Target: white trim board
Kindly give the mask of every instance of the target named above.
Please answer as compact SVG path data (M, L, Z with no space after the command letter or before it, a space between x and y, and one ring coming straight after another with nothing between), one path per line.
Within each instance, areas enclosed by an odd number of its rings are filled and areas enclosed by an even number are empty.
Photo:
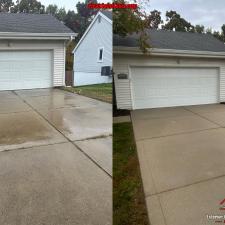
M33 33L15 32L0 32L0 39L47 39L64 40L71 40L75 38L78 34L76 33Z
M156 56L173 56L186 57L190 57L195 58L193 57L204 58L225 58L225 52L221 52L201 51L186 50L166 49L160 49L156 48L148 49L148 51L145 55L138 47L130 47L118 46L114 46L113 49L113 53L116 54L124 54L137 55Z

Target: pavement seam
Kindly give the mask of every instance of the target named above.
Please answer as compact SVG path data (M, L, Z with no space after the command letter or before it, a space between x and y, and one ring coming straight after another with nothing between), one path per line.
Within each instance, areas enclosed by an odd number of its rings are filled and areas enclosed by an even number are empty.
M164 213L160 199L160 197L161 196L157 195L157 199L159 203L160 207L163 217L163 218L165 225L167 225L166 218L164 214Z
M191 112L196 115L210 122L216 124L214 125L218 125L219 127L223 127L221 125L203 116L202 115L192 111L191 110L186 108L185 106L184 109L190 112Z
M202 132L206 131L219 129L224 128L225 128L225 127L213 127L215 128L210 128L199 130L191 131L187 132L183 132L171 134L162 136L158 136L147 138L143 138L135 141L138 141L136 142L142 141L156 139L167 137L175 136L178 135L176 136L182 135L194 133Z
M1 115L10 114L14 114L21 113L30 112L34 110L32 109L27 110L25 111L26 110L22 111L18 111L10 112L6 112L4 113L0 112L0 117Z
M89 140L101 139L109 137L112 137L112 134L108 134L110 135L103 135L95 136L87 138L75 140L72 142L79 142Z
M102 170L111 178L112 178L111 174L110 174L102 167L93 159L84 151L83 151L81 147L79 147L76 143L72 142L73 145L79 150L88 158Z
M13 92L20 98L30 107L42 118L52 127L57 131L70 143L74 146L85 156L91 161L107 175L111 178L113 177L102 167L94 160L88 155L78 146L72 141L67 137L56 127L52 124L41 114L31 105L25 100L14 91Z
M22 147L10 149L6 149L0 150L0 155L1 153L2 152L7 152L19 150L24 150L38 147L42 147L49 146L53 145L62 144L68 143L68 141L62 141L64 142L59 142L47 144L43 144L27 147Z
M188 184L181 186L165 190L166 191L157 192L153 194L149 194L145 196L147 198L153 196L158 195L169 192L175 191L177 190L186 188L192 186L199 184L204 183L218 179L225 177L225 174L224 174L222 175L221 175L214 177L198 181L194 182L195 183Z

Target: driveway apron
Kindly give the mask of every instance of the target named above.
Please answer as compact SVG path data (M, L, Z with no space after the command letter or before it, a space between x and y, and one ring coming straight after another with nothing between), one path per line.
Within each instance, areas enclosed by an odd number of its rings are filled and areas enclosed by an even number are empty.
M225 105L215 104L208 105L181 107L155 109L137 110L132 112L131 115L133 125L141 171L149 217L151 225L197 225L215 224L216 219L209 216L218 215L224 215L220 204L224 198L225 194L225 165L224 161L225 155Z
M34 89L36 90L6 91L0 92L0 203L0 225L7 225L11 224L26 225L48 224L61 225L112 225L112 180L111 176L112 158L112 150L111 139L112 130L111 105L93 99L56 89Z

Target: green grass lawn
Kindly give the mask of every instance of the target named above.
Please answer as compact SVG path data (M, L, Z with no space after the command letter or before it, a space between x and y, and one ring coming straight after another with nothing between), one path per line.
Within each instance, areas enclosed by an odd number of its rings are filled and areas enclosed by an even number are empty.
M99 84L89 85L77 87L63 87L63 89L68 91L82 95L99 100L110 103L112 103L112 84L110 83L108 84Z
M128 122L128 123L113 124L113 190L113 225L148 225L148 219L144 196L141 179L138 159L133 135L132 124Z

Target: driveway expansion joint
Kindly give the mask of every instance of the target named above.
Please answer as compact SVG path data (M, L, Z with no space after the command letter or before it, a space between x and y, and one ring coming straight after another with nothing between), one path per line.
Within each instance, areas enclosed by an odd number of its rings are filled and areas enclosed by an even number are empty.
M110 174L101 166L94 160L86 153L82 150L83 149L79 147L76 143L72 142L73 145L79 150L88 158L98 167L102 170L111 178L112 178L112 175Z
M28 106L32 108L34 112L35 112L42 118L52 127L57 131L70 143L77 148L80 152L100 169L108 176L111 178L113 177L102 167L94 160L88 155L78 146L72 141L67 137L55 126L48 121L44 116L40 114L38 110L37 110L24 99L19 95L15 92L13 91L18 97L24 101Z
M194 112L189 109L188 110L185 106L184 109L190 112L191 112L196 115L210 122L215 124L216 125L220 127L223 127L221 125L205 117L198 113Z
M149 194L145 195L145 199L146 198L153 196L159 195L165 193L175 191L181 189L182 189L195 185L208 182L209 181L219 179L225 177L225 174L221 175L218 176L214 177L213 177L206 179L194 182L195 183L188 184L181 186L165 190L166 191L157 192L153 194Z
M90 137L82 139L75 140L74 142L79 142L88 140L101 139L109 137L113 137L112 136L111 134L107 135L102 135Z
M142 138L138 140L137 141L135 137L135 141L138 142L139 142L148 140L161 138L174 136L179 135L177 136L182 135L194 133L202 132L206 131L219 129L224 128L225 128L225 127L220 126L220 127L209 128L205 129L191 131L176 133L167 135L152 137L146 138Z
M64 142L59 142L48 144L42 144L29 147L21 147L14 149L5 149L0 151L0 154L4 152L10 152L19 150L23 150L30 149L38 147L42 147L55 145L68 143L68 141L62 141Z

